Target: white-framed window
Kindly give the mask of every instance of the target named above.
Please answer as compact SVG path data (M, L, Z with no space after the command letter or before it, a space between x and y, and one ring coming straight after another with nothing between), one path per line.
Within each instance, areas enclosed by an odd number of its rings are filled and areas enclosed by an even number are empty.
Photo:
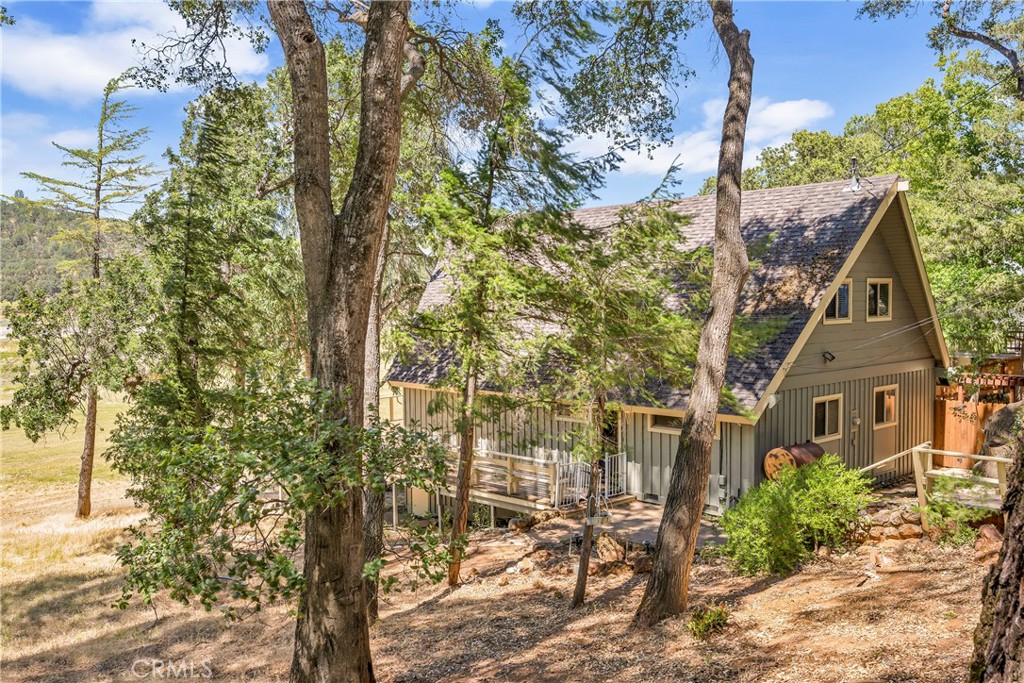
M841 422L843 394L828 395L813 399L813 440L817 442L829 441L840 438L842 434Z
M873 419L874 429L891 426L897 424L898 392L898 385L887 385L889 386L876 387L874 391L874 398Z
M866 289L866 316L868 322L892 320L892 278L868 278Z
M852 279L845 279L834 296L826 307L823 319L824 324L831 324L852 323Z
M586 414L579 410L575 410L572 406L566 405L558 405L554 410L555 421L577 423L583 423L587 422L587 418Z
M668 433L678 435L682 429L683 419L681 416L661 414L648 414L648 430L652 432L663 433Z

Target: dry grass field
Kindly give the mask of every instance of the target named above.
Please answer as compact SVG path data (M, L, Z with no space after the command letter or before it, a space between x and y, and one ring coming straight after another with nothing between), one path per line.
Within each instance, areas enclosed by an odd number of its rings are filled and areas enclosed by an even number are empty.
M787 578L757 579L737 577L717 561L698 564L694 576L694 604L725 602L732 612L725 632L705 642L688 634L685 619L671 620L646 633L631 632L628 622L642 592L644 578L624 568L591 578L590 603L580 611L569 611L573 563L561 541L574 527L559 519L525 534L480 533L466 566L469 584L451 594L432 586L392 595L372 635L378 679L397 682L606 681L809 681L853 683L916 681L942 683L964 680L984 567L973 563L970 552L937 548L929 543L903 542L880 551L901 571L870 577L864 570L869 551L822 559ZM124 497L124 483L103 464L98 467L92 520L73 519L78 450L76 440L32 446L6 431L0 475L2 506L2 680L29 683L88 683L175 679L274 682L287 680L293 625L287 606L277 606L243 622L229 625L216 613L159 599L155 610L136 605L122 612L109 607L118 595L120 570L113 556L125 526L142 516ZM104 405L103 424L109 427L116 405ZM154 668L153 661L170 663L176 676Z

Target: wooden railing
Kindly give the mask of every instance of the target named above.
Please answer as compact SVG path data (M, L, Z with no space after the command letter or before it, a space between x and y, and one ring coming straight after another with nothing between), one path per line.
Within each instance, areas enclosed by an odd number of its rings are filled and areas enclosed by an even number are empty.
M554 450L538 450L538 454L545 457L530 457L492 450L487 440L480 440L475 451L471 481L472 488L480 492L528 500L543 506L559 507L576 504L586 497L590 468L589 463L572 461L569 452ZM622 452L605 458L601 461L598 495L606 501L625 492L626 478L626 454ZM454 484L457 471L458 451L454 446L449 480Z
M928 531L927 517L925 513L928 502L933 493L934 481L941 477L953 477L979 488L993 489L997 495L984 497L977 495L963 502L968 505L999 511L1007 490L1007 466L1012 463L1011 459L1001 457L962 453L931 448L931 442L925 442L912 448L884 459L860 470L865 473L898 459L910 456L913 464L918 504L922 512L922 527ZM935 456L962 458L969 458L976 461L996 463L996 478L975 475L971 470L956 468L936 468L935 463Z

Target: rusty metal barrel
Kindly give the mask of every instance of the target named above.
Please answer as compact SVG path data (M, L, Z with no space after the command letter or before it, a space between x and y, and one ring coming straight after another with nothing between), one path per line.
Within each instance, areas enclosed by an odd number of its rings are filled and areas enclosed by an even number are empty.
M780 447L772 449L764 456L763 469L766 476L774 481L779 475L780 470L785 466L798 467L810 464L814 462L824 455L825 451L820 445L809 440L801 444L795 444L785 447Z

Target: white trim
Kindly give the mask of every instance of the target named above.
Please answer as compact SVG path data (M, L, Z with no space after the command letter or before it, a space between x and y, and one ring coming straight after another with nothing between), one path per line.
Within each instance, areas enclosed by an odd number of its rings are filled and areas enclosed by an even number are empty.
M839 393L812 398L812 414L811 418L812 436L812 440L819 444L836 440L841 439L843 435L843 394ZM838 400L837 423L838 433L819 436L815 433L816 429L814 422L814 413L818 404L830 402L834 400ZM826 408L825 429L827 430L828 425L828 413Z
M943 367L950 367L952 364L942 331L929 281L912 216L907 201L905 192L901 191L898 195L899 204L903 215L908 237L913 247L913 252L919 276L925 293L925 297L933 323L933 333L940 351Z
M899 424L899 404L900 400L898 383L889 385L879 386L874 388L872 396L872 420L873 430L894 427ZM877 397L877 393L881 391L894 390L895 402L893 414L894 420L890 422L876 423L876 413L875 415Z
M845 284L848 289L848 298L847 307L848 313L847 317L841 318L827 318L827 310L832 301L837 299L839 288L836 293L828 302L825 309L822 314L822 325L852 324L853 320L853 282L852 278L845 278L840 285L840 289ZM838 302L837 304L837 314L838 312Z
M682 424L679 428L674 428L654 425L654 417L663 417L678 418L682 420L681 416L662 413L647 413L646 416L647 430L650 432L668 434L680 436Z
M875 322L892 321L893 279L890 277L870 277L866 279L865 292L865 308L866 322L870 323ZM872 316L869 309L870 303L870 289L872 285L879 285L884 284L888 285L888 300L886 303L887 315L883 316Z
M897 194L898 182L893 181L868 224L836 278L826 291L816 310L811 316L795 342L790 349L775 375L763 392L752 412L752 417L755 422L766 410L769 397L776 392L817 326L826 305L836 293L843 279L847 277L873 235L875 231Z

